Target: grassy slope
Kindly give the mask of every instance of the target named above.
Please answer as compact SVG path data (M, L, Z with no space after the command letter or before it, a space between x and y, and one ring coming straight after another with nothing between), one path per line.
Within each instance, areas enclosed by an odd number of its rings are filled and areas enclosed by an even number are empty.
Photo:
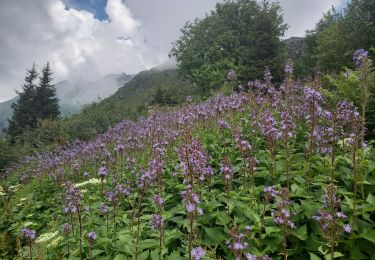
M103 100L99 103L94 103L85 107L82 112L62 121L62 127L68 135L74 138L78 138L87 140L93 137L98 133L104 132L108 127L120 121L125 118L129 118L134 119L145 112L151 104L158 87L168 91L172 92L173 98L180 102L188 95L192 94L194 90L191 86L180 81L176 69L171 69L162 71L156 70L149 70L141 72L135 76L112 96ZM78 130L76 125L80 125Z

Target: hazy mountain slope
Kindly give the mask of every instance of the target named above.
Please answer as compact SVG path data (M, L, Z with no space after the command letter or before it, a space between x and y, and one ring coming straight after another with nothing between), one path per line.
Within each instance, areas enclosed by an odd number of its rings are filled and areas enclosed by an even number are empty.
M305 50L305 38L301 37L292 37L287 39L283 41L286 45L286 50L289 58L295 61L296 60L302 56Z
M122 87L117 90L114 95L103 101L104 102L108 102L108 100L120 101L133 105L140 105L147 106L151 102L156 91L158 87L165 89L177 89L179 82L178 83L177 71L174 69L169 69L167 70L151 70L143 71L139 73L130 81Z
M157 89L160 88L170 93L177 103L184 101L187 95L193 95L196 91L192 86L185 82L180 81L176 69L168 69L164 70L152 69L141 72L136 75L113 95L105 99L100 102L96 102L87 106L79 113L65 119L63 123L64 131L72 137L82 139L89 139L93 137L98 133L103 132L110 126L126 118L136 119L141 114L150 106L154 98ZM76 128L79 124L79 129Z
M85 105L95 101L99 101L111 95L116 92L116 90L122 86L132 78L132 75L123 73L119 74L114 74L108 75L96 81L76 80L67 80L56 83L56 88L57 96L60 101L60 109L63 116L71 115L80 111L83 105ZM14 97L14 98L0 104L0 130L6 127L8 123L8 119L12 114L11 104L17 101L18 97Z
M6 127L8 123L8 118L11 116L12 110L10 105L18 100L18 96L15 97L7 101L0 103L0 130L5 128Z

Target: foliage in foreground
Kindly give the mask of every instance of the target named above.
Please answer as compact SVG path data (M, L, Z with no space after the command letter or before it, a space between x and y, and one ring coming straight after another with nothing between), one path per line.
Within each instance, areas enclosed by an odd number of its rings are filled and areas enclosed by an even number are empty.
M167 112L151 112L147 118L141 118L136 122L125 120L92 142L75 142L52 153L29 158L15 169L9 169L1 191L2 218L0 223L2 256L8 258L34 256L43 256L51 258L140 259L182 259L187 257L197 259L245 259L270 258L311 259L340 257L355 259L367 259L374 254L374 221L375 199L374 195L375 151L371 144L363 145L363 119L351 103L341 102L334 108L329 107L317 88L300 86L291 79L292 66L286 65L287 79L278 91L272 85L270 72L266 71L264 81L251 82L249 92L214 97L203 103Z

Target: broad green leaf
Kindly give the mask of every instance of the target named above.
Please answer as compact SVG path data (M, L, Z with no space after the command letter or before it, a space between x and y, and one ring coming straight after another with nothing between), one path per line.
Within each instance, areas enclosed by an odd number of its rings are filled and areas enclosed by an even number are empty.
M127 259L127 257L123 254L117 254L114 259L115 260L120 260Z
M166 260L174 260L183 259L177 251L173 251L170 255L166 257Z
M370 192L366 200L366 202L368 202L370 204L375 205L375 196L373 196Z
M208 241L207 242L215 244L217 243L218 244L225 240L224 232L220 229L218 228L214 228L204 227L204 233L208 239Z
M301 240L303 240L303 241L307 239L307 230L306 225L305 225L301 227L296 230L294 230L290 233L295 236Z
M282 231L281 230L279 227L275 227L271 226L269 227L265 227L266 234L269 235L274 233L278 233Z
M310 257L310 260L321 260L321 258L313 253L309 253Z
M141 248L144 249L151 249L159 246L159 241L155 239L148 239L140 241L140 243L139 243Z
M368 230L366 229L358 236L365 239L375 244L375 231L373 230Z
M103 250L95 249L92 251L92 256L94 257L99 255L103 252L105 252Z
M139 254L138 255L137 259L144 260L148 259L149 255L149 251L147 251L149 250L145 251Z

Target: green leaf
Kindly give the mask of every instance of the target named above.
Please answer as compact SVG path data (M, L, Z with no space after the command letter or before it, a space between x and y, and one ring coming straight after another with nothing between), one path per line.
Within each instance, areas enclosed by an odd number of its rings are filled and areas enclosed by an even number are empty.
M177 251L173 251L170 255L166 257L166 260L174 260L183 259Z
M269 227L265 227L266 234L269 235L273 233L278 233L282 230L280 228L271 226Z
M366 200L366 202L368 202L370 204L375 205L375 196L373 196L370 192Z
M366 180L362 181L357 183L359 184L370 185L374 185L374 183L372 183Z
M295 236L301 240L303 240L303 241L307 239L307 230L306 225L303 226L299 228L300 229L294 230L290 233Z
M338 252L334 252L334 258L343 257L344 255L342 253ZM331 258L331 254L330 253L325 255L325 259L330 260Z
M204 240L207 244L207 245L211 245L218 244L225 240L224 232L221 229L217 228L212 228L204 227L204 230L205 238L208 238Z
M92 251L92 256L94 257L99 255L103 252L105 252L103 250L95 249Z
M126 256L123 254L117 254L114 259L115 260L121 260L126 259Z
M123 234L118 237L118 238L121 242L126 243L128 243L132 241L133 240L133 236L129 234Z
M260 216L256 213L249 207L248 207L244 209L243 208L243 213L246 217L250 219L256 223L258 227L262 225L261 224Z
M215 214L216 220L216 224L219 225L223 225L225 226L230 221L228 215L224 212L218 212Z
M159 246L159 241L155 239L148 239L140 241L141 248L144 250L145 249L152 249Z
M136 259L144 260L148 259L149 255L149 251L148 250L143 252L139 254L138 253L138 258Z
M313 253L309 253L310 257L310 260L321 260L321 258Z
M150 254L151 259L154 260L158 260L159 259L159 255L158 251L151 251Z
M370 230L366 229L358 236L365 239L375 244L375 232L374 230Z

